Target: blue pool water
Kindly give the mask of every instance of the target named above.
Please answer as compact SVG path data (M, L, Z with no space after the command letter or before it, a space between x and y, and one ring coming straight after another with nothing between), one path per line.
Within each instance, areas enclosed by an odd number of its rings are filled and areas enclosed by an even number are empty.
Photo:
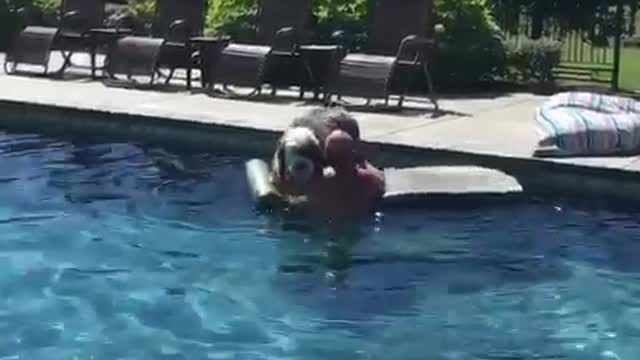
M72 142L22 134L0 134L0 355L0 359L576 359L637 359L640 353L640 224L638 215L597 209L583 210L545 202L479 209L394 211L380 215L357 229L337 230L256 213L248 197L243 172L243 159L209 154L176 154L165 150L133 144Z

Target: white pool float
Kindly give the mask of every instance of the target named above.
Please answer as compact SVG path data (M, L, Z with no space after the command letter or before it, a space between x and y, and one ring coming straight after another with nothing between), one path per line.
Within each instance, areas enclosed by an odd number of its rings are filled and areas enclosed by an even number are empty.
M553 96L542 105L536 109L536 119L544 138L539 142L536 156L593 156L616 155L635 155L640 153L640 102L631 98L585 92L564 92Z
M523 187L515 178L497 170L471 166L428 166L400 169L390 168L384 169L386 181L386 192L383 197L382 206L399 206L410 205L414 203L428 204L443 200L449 201L483 199L482 203L489 203L489 199L497 200L497 198L510 199L518 198L523 192ZM304 210L306 201L305 197L290 198L279 193L271 181L269 165L262 159L253 159L246 162L246 173L249 189L258 208L269 209L288 208L292 210Z
M254 201L259 207L273 208L282 205L285 200L283 196L278 191L272 182L270 173L271 171L267 162L260 159L252 159L245 163L246 176L251 194Z

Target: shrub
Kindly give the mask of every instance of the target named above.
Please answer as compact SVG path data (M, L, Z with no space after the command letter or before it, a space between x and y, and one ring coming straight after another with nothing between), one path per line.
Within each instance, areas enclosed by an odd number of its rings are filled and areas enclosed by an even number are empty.
M134 32L141 34L146 34L150 33L152 23L155 10L155 0L127 0L127 4L125 14L126 20L126 25L134 30Z
M504 73L506 62L505 51L502 43L501 32L492 15L489 5L486 0L436 0L435 5L436 21L438 30L435 35L437 46L434 63L434 75L437 85L445 87L462 87L485 81L489 81Z
M520 79L526 81L536 79L541 82L551 82L554 80L553 69L559 65L561 56L561 42L552 39L544 38L534 40L527 38L516 38L505 42L507 54L507 63L511 71L510 76L515 79Z
M334 32L339 31L343 33L343 37L339 42L353 51L358 51L366 44L367 38L367 0L316 0L314 3L313 14L315 23L314 34L314 41L319 42L333 42L332 36Z
M215 33L228 35L240 41L253 38L255 33L255 23L257 11L256 1L250 0L216 0L209 9L207 16L207 28L206 32L209 34Z
M34 0L32 5L40 11L43 16L50 19L55 18L58 14L61 3L61 0Z

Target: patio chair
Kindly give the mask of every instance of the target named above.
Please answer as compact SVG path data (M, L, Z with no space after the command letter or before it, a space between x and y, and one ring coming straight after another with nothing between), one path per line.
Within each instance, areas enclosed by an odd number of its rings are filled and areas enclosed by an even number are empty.
M222 85L226 91L229 85L253 88L249 96L261 93L263 85L271 85L272 95L276 95L276 89L298 84L301 68L297 46L306 33L307 22L311 13L311 0L260 0L256 36L256 42L252 44L231 43L223 50L214 70L214 82Z
M17 36L7 54L4 65L5 72L9 74L19 72L18 65L29 65L42 67L44 76L49 74L50 53L55 50L61 50L63 58L62 65L55 73L62 74L72 63L72 56L76 53L82 51L89 51L89 29L104 27L105 7L104 0L63 0L60 7L59 23L57 27L28 25Z
M434 92L426 55L433 41L413 35L409 35L401 43L396 56L389 56L353 53L348 55L341 60L339 67L339 72L332 93L337 93L338 97L346 96L363 97L367 99L367 106L372 98L384 98L388 106L390 95L399 95L398 106L402 108L405 97L408 93L413 81L420 78L426 81L430 100L434 105L437 111L439 107Z
M298 37L303 38L308 29L308 22L312 13L311 1L307 0L259 0L258 13L257 17L258 21L257 26L257 42L260 44L271 44L274 42L276 33L281 29L289 27L294 28Z
M371 6L369 18L367 53L379 55L395 56L399 46L403 39L410 35L414 35L427 38L431 38L433 34L432 16L433 0L377 0L375 6Z
M231 43L224 49L214 70L214 83L222 84L224 89L228 90L228 85L253 88L249 96L261 94L263 84L271 85L274 96L277 87L286 85L292 82L292 78L295 74L297 67L296 47L297 43L295 31L291 26L277 31L272 45L258 45Z
M208 0L156 0L156 9L150 37L140 36L127 36L119 39L112 49L107 59L107 72L109 76L109 82L122 82L118 75L126 74L126 82L138 84L134 77L149 77L149 85L153 85L157 77L165 77L165 85L172 81L176 69L186 69L186 76L187 88L191 89L192 71L196 60L193 49L190 43L190 38L201 35L203 31ZM162 73L160 69L168 69L168 75Z
M383 98L388 106L390 95L399 95L398 106L402 107L406 96L419 80L420 89L426 88L429 99L438 111L439 107L436 98L429 67L429 55L434 41L427 39L431 0L381 0L370 17L369 41L367 53L349 53L340 62L338 72L332 84L332 92L340 98L344 95L367 98L367 106L373 98Z

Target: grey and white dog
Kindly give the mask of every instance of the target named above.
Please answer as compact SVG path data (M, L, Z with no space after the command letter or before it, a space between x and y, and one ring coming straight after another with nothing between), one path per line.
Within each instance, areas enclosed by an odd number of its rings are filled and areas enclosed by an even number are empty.
M272 181L276 184L285 182L296 185L304 185L316 176L329 177L334 175L335 171L331 165L326 162L324 154L325 141L332 131L339 129L345 131L356 141L360 141L360 132L357 120L342 108L320 108L312 110L299 118L294 119L291 125L285 130L278 143L273 157L272 172Z

